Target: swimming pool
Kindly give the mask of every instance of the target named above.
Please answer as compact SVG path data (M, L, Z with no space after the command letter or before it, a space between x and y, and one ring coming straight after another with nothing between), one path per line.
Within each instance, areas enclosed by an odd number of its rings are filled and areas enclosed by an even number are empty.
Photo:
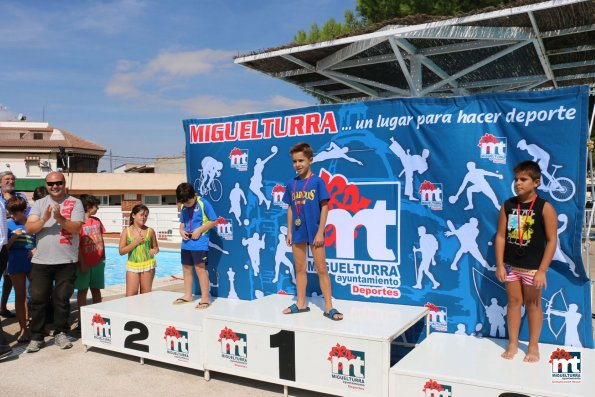
M127 255L121 256L118 251L118 247L113 245L106 245L106 257L105 280L106 287L112 285L125 284L125 270ZM181 274L182 270L179 251L171 250L160 250L157 256L156 278L167 277L171 275ZM14 302L14 291L12 291L8 301L10 303ZM3 280L0 283L0 292L1 294Z

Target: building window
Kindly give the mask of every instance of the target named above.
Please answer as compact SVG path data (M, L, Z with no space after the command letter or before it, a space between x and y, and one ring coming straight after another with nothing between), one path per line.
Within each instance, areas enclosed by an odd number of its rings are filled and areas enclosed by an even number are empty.
M122 202L122 196L120 195L109 195L109 205L116 206L121 206Z
M161 196L159 195L144 195L143 198L143 203L146 205L160 205L161 203Z
M128 200L129 201L133 200L137 200L137 194L125 193L124 196L124 200Z
M43 133L33 133L33 139L36 140L43 140Z
M177 205L177 200L176 195L162 195L161 198L161 204L164 205Z
M99 201L101 206L108 205L109 205L109 196L96 196L96 197Z

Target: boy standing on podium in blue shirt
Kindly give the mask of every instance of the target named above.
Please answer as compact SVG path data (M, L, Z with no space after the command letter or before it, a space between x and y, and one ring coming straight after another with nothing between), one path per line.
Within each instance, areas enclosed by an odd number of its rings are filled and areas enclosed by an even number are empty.
M209 289L209 276L206 267L208 259L209 230L217 224L217 217L211 204L202 197L198 197L192 185L188 183L181 183L176 189L177 201L183 205L180 215L180 233L182 237L181 250L181 261L183 270L184 288L184 295L172 303L177 304L192 303L193 270L195 270L198 278L201 292L201 299L195 308L204 310L210 306Z
M334 321L343 320L343 314L332 306L332 296L330 279L326 265L324 238L324 231L328 214L328 201L330 196L323 180L312 173L313 151L309 144L302 142L293 146L290 151L294 168L298 175L287 184L283 200L288 206L288 232L286 240L287 244L292 247L296 273L297 302L283 310L283 314L293 314L306 312L310 310L306 301L307 271L307 246L310 246L314 262L325 304L324 316Z

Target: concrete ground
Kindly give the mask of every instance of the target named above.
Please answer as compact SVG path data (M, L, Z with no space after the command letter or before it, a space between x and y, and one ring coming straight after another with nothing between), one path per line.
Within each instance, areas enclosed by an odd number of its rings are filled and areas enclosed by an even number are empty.
M280 396L283 392L282 386L219 373L211 371L211 378L208 382L204 380L202 371L188 369L145 359L145 365L140 365L138 358L126 355L93 348L85 353L79 339L73 339L73 348L66 350L60 350L53 345L53 338L45 338L48 345L39 352L34 354L24 353L26 345L16 344L18 333L18 325L14 319L2 319L3 328L14 351L12 356L0 361L0 396L67 396L89 392L99 393L103 395L139 395L146 396L159 395L178 396L195 395L219 397L233 396L254 397ZM155 280L154 290L182 291L182 281L178 276ZM123 286L115 286L104 290L104 300L115 299L123 296ZM290 388L290 395L302 397L322 396L318 393ZM595 278L595 243L588 249L592 265L591 278ZM76 323L77 311L73 310L71 320ZM76 308L76 302L72 301L72 308Z

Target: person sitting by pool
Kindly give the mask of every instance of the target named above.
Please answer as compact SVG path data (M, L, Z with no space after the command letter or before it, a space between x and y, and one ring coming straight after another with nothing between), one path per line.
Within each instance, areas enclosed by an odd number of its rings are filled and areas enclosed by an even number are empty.
M77 291L77 300L79 308L79 324L77 328L79 331L81 327L81 312L80 307L87 305L87 292L90 287L93 304L102 302L101 289L105 288L104 274L105 270L105 252L103 236L105 229L101 221L95 216L100 202L95 196L87 194L83 194L78 198L82 201L85 212L85 223L83 223L80 233L79 260L79 265L77 269L75 284Z
M139 294L139 287L141 294L151 292L153 279L155 274L156 262L155 256L159 251L157 240L153 229L145 225L149 214L149 210L144 204L138 204L133 207L130 215L129 224L121 234L119 245L119 251L120 255L128 254L128 260L126 266L126 296L131 296Z

